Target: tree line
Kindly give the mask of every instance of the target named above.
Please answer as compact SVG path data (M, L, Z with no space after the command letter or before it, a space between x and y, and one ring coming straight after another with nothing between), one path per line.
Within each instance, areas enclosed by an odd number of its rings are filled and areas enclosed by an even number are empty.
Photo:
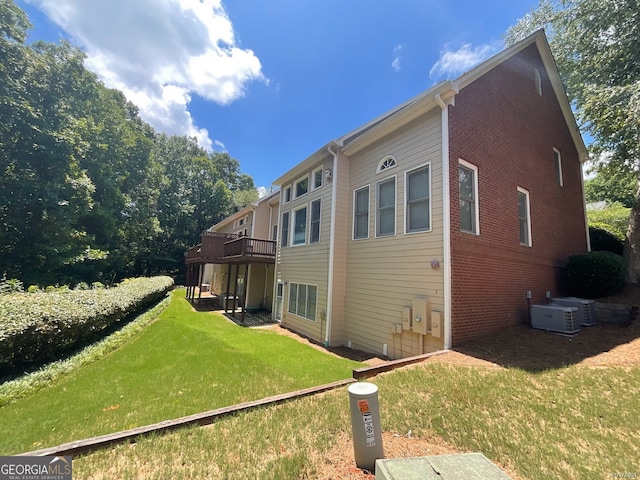
M140 118L137 107L126 99L121 91L108 88L91 72L84 67L85 54L66 42L55 44L40 41L26 45L27 33L31 26L27 15L11 0L0 0L0 275L19 279L26 285L74 284L78 282L108 282L126 277L161 273L178 274L183 268L185 250L199 241L201 232L258 197L252 177L240 172L239 162L225 153L207 152L192 138L160 134Z

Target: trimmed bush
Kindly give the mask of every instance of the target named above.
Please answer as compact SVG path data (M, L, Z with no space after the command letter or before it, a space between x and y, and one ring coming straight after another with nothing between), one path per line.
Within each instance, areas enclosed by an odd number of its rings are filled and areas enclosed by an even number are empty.
M611 252L602 251L571 256L563 272L563 285L565 294L582 298L596 298L603 297L617 293L623 290L626 273L625 263L622 257Z
M15 366L38 364L57 359L65 352L77 345L97 337L102 331L137 311L162 298L174 283L170 277L154 277L129 280L111 289L77 290L58 290L47 293L17 293L0 297L0 372Z
M618 232L612 227L603 223L597 223L589 225L589 233L592 251L607 251L622 256L624 249L624 236Z

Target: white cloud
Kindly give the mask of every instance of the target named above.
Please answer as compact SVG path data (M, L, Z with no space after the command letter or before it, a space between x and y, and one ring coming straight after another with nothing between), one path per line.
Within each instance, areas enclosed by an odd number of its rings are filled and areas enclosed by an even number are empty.
M266 196L267 194L267 188L263 186L259 186L261 187L257 187L258 195L259 193L259 198L262 198Z
M474 47L470 44L465 44L456 50L454 50L448 45L441 51L440 58L433 66L428 75L434 80L439 80L448 77L456 77L480 63L498 52L501 48L500 42L494 42L489 44L485 44Z
M393 56L394 58L391 65L396 72L401 70L400 62L401 60L401 55L402 45L397 45L393 50Z
M260 61L253 51L239 48L236 44L232 23L219 0L27 0L40 8L74 40L88 55L86 66L100 76L108 86L119 89L140 108L140 116L158 130L170 134L196 136L201 146L211 150L214 144L207 130L197 126L189 110L189 104L194 93L207 100L226 105L243 96L248 83L255 80L267 82L262 73Z

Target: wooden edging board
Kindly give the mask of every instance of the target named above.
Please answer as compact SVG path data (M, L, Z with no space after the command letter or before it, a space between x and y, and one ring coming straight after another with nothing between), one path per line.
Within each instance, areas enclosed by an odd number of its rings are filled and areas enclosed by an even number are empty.
M435 352L387 362L382 364L353 370L353 378L337 381L331 383L234 405L192 415L96 437L80 440L38 450L22 453L16 456L60 456L81 454L123 442L134 442L136 438L151 433L165 433L169 431L189 426L197 425L201 426L211 424L217 419L227 415L252 409L257 407L280 403L294 398L316 394L337 388L407 365L420 362L434 356L446 353L446 349Z
M134 441L137 437L151 433L164 433L168 431L194 425L205 425L213 423L218 418L231 414L252 409L261 406L279 403L295 398L319 393L337 388L356 382L355 378L350 378L323 385L269 397L192 415L114 433L67 443L39 450L18 454L18 456L50 456L55 455L60 456L84 453L115 444Z
M411 357L386 362L382 364L369 367L358 368L353 370L353 378L359 380L372 377L384 372L390 371L400 367L423 361L427 359L447 352L447 349Z

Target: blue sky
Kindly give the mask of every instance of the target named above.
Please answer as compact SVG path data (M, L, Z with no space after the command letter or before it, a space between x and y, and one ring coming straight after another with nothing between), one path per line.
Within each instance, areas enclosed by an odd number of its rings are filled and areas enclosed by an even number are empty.
M34 25L29 38L55 42L64 38L87 53L87 67L96 72L108 86L121 89L140 108L141 116L158 130L173 134L197 136L201 145L210 150L226 151L240 162L241 170L254 178L256 186L269 187L272 181L334 138L339 137L446 78L453 78L502 49L502 34L537 4L536 0L400 0L248 1L186 0L16 0Z

